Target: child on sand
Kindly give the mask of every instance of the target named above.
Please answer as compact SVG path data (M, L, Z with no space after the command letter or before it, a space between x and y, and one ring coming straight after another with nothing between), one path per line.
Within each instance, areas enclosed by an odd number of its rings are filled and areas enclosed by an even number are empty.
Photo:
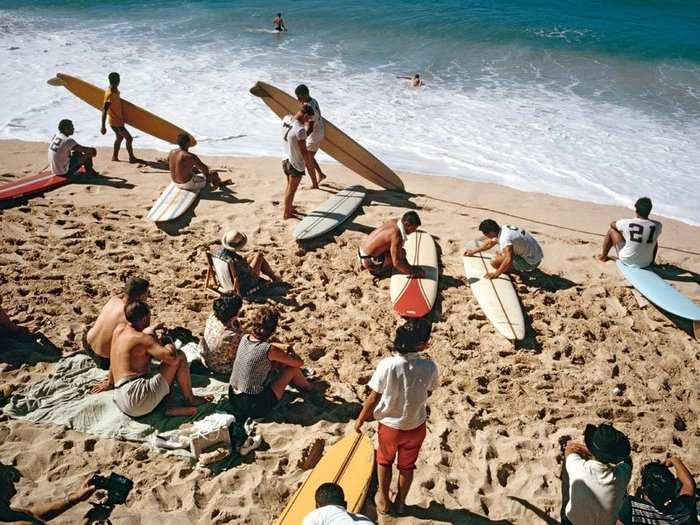
M355 429L358 433L372 412L378 423L378 441L377 460L379 485L375 501L378 513L387 514L391 508L389 493L392 477L392 466L396 457L399 474L397 495L393 503L395 513L402 514L405 508L405 500L411 485L416 461L426 433L426 402L430 392L438 386L438 370L434 362L428 358L419 357L418 353L428 346L430 334L430 323L425 319L417 319L399 327L396 332L394 343L394 355L381 360L368 384L371 390L355 423Z
M136 158L133 152L132 146L133 138L125 126L122 104L118 87L120 82L120 75L115 72L111 72L108 76L110 86L105 91L101 121L101 134L106 134L106 119L109 115L109 124L115 134L115 140L112 160L117 162L120 148L122 141L125 140L130 163L135 163L140 162L140 159Z

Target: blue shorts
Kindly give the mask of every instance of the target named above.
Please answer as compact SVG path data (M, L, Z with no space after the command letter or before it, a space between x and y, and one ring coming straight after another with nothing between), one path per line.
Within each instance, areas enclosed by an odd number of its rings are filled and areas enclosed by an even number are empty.
M513 267L516 271L521 272L529 272L535 270L539 266L540 262L533 265L528 262L521 256L516 255L513 259Z

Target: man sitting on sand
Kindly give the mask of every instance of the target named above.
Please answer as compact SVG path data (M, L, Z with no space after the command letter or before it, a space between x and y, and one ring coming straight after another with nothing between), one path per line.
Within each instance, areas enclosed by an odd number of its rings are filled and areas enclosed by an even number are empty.
M636 217L632 219L623 219L612 222L603 242L602 253L596 258L603 262L609 260L608 254L613 245L617 249L619 259L629 266L637 268L644 268L654 263L658 248L658 240L663 226L660 222L648 219L652 209L652 201L645 196L636 201L635 206Z
M571 441L565 447L565 466L569 481L569 500L565 509L565 516L562 520L562 525L598 524L603 525L614 525L632 474L632 463L630 457L631 446L627 437L609 424L596 425L588 424L584 432L585 445Z
M287 180L287 185L285 191L283 216L285 220L292 217L293 203L294 197L301 179L307 169L312 180L312 184L314 188L318 187L316 176L314 160L306 145L307 134L305 126L313 119L315 112L311 105L305 103L296 114L284 116L283 127L284 131L283 138L286 157L282 164L283 170Z
M186 407L168 407L164 413L169 416L188 416L196 414L196 407L210 400L206 397L195 396L193 392L189 366L184 353L176 351L172 343L162 347L153 335L143 333L150 323L150 309L145 303L137 301L128 304L125 308L126 323L119 324L114 331L111 346L111 362L110 373L114 386L114 400L121 411L132 417L138 417L151 413L170 392L172 383L177 382L185 400ZM152 358L161 362L159 371L154 374L149 374L149 364Z
M424 270L407 262L403 247L408 235L416 231L421 224L418 214L414 211L408 211L399 219L391 219L370 233L361 243L358 249L358 257L362 267L368 270L373 275L377 275L383 270L393 268L402 273L420 277L424 276Z
M667 459L662 463L657 461L646 464L641 470L641 485L638 490L636 496L626 495L618 515L617 525L698 525L698 499L696 495L696 485L692 475L679 457L674 456ZM669 468L674 467L677 474L677 479Z
M343 490L341 486L335 483L328 482L320 485L315 492L315 497L316 509L307 515L303 520L301 525L373 525L371 521L364 516L347 511L347 504Z
M112 72L108 75L108 79L110 86L105 90L101 120L101 135L106 134L106 121L108 116L110 126L115 134L115 138L112 161L119 161L118 156L122 141L126 140L126 147L129 157L129 162L132 163L142 162L134 155L132 146L133 138L125 126L124 113L118 87L120 83L120 76L117 72Z
M188 133L180 133L177 138L178 148L171 150L168 157L168 160L172 181L181 189L194 192L198 192L202 189L209 183L214 189L218 189L222 184L218 174L214 171L210 171L207 165L202 162L197 155L193 154L188 151L191 138ZM197 174L193 172L195 167L203 174Z
M323 174L315 156L325 135L325 128L324 121L322 117L319 104L317 100L311 97L308 87L302 83L294 90L298 101L302 104L308 104L313 108L314 113L306 126L307 137L306 140L306 147L313 161L315 169L318 173L318 183L316 177L311 175L313 188L317 188L319 183L325 179L327 175Z
M513 271L520 272L529 272L535 270L539 265L543 257L542 249L536 240L525 230L515 226L505 225L501 228L493 219L486 219L480 223L479 230L488 239L478 248L466 250L463 255L470 256L490 249L499 244L499 250L496 256L492 258L491 265L496 271L486 273L484 277L490 279L496 278L502 274Z
M84 166L88 175L97 175L93 168L93 158L97 153L95 148L82 146L70 137L74 132L74 127L72 121L68 119L64 119L59 122L58 129L58 133L53 136L49 145L48 152L48 161L51 172L55 175L68 176L72 176L76 174L80 168Z
M282 398L287 385L291 383L302 390L313 391L322 390L326 385L321 382L309 382L302 372L303 361L286 346L268 342L278 327L279 313L273 308L265 306L257 310L250 324L252 332L243 336L237 350L229 383L229 397L234 411L248 417L258 418L267 416Z
M233 279L234 292L242 297L252 294L261 288L266 282L260 277L262 273L274 281L279 281L279 277L274 273L264 256L261 252L251 252L246 259L236 251L244 247L247 242L247 236L241 232L236 230L232 230L225 233L222 237L219 255L232 261L236 274Z
M375 501L378 513L389 513L391 504L389 495L394 461L398 454L397 468L399 472L398 487L394 503L394 511L399 514L404 512L406 498L413 479L413 473L420 449L426 435L426 422L427 418L426 403L430 392L438 387L438 370L433 361L417 354L428 346L430 335L430 324L425 318L410 321L397 328L393 347L394 355L381 360L368 384L370 392L355 423L355 429L359 434L364 423L372 413L378 422L378 449L376 455L379 485Z

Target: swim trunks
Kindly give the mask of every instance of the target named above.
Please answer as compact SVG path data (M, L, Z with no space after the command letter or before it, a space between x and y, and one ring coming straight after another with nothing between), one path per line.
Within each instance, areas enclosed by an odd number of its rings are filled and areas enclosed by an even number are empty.
M300 171L295 168L288 159L285 159L282 164L284 173L288 176L293 177L301 178L305 173L304 171Z
M184 183L176 183L177 187L183 190L195 192L199 191L205 187L207 182L206 177L200 174L193 174L190 180Z
M392 428L379 423L378 428L378 439L377 464L384 466L391 466L398 454L397 468L401 471L413 470L421 447L426 435L426 426L424 421L419 427L409 430L401 430Z
M86 329L82 335L82 343L84 351L94 362L97 367L103 370L109 370L110 366L110 359L105 357L101 356L94 352L87 339L88 330Z
M114 401L123 413L132 417L139 417L147 414L153 411L168 394L170 391L170 386L160 373L158 373L150 377L146 376L136 376L123 378L115 384L114 395Z
M513 267L516 271L521 272L527 272L532 271L538 267L539 263L535 264L531 264L527 262L524 258L516 254L513 258Z
M386 252L380 254L375 256L365 255L359 247L357 255L362 267L370 271L370 273L374 273L379 271L384 268L385 259L387 254Z

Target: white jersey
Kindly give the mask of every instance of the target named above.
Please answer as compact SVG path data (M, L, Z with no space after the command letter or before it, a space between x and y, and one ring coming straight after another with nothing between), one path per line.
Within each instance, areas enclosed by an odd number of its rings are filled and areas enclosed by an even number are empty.
M514 226L504 225L498 239L500 250L502 251L508 246L512 246L513 252L513 256L521 256L528 264L536 266L540 263L543 257L543 253L541 248L537 241L525 230Z
M311 120L313 123L313 130L311 134L309 134L308 140L313 143L319 144L325 135L324 122L321 113L320 107L316 99L310 98L308 104L314 109L314 114Z
M615 224L616 228L622 235L625 241L623 246L618 248L618 255L621 261L630 266L640 268L648 267L653 262L654 256L654 250L657 244L657 241L662 229L661 223L656 221L640 218L633 219L624 219L618 220Z
M306 516L301 525L374 525L369 519L362 515L349 512L342 507L334 505L328 505L316 509Z
M294 119L291 115L286 115L283 120L283 137L284 145L288 160L297 171L305 172L305 164L303 155L299 146L298 141L305 141L308 136L304 127L298 120Z
M49 145L48 154L48 162L52 172L55 175L64 175L68 172L71 150L78 144L75 140L59 132L52 139Z

